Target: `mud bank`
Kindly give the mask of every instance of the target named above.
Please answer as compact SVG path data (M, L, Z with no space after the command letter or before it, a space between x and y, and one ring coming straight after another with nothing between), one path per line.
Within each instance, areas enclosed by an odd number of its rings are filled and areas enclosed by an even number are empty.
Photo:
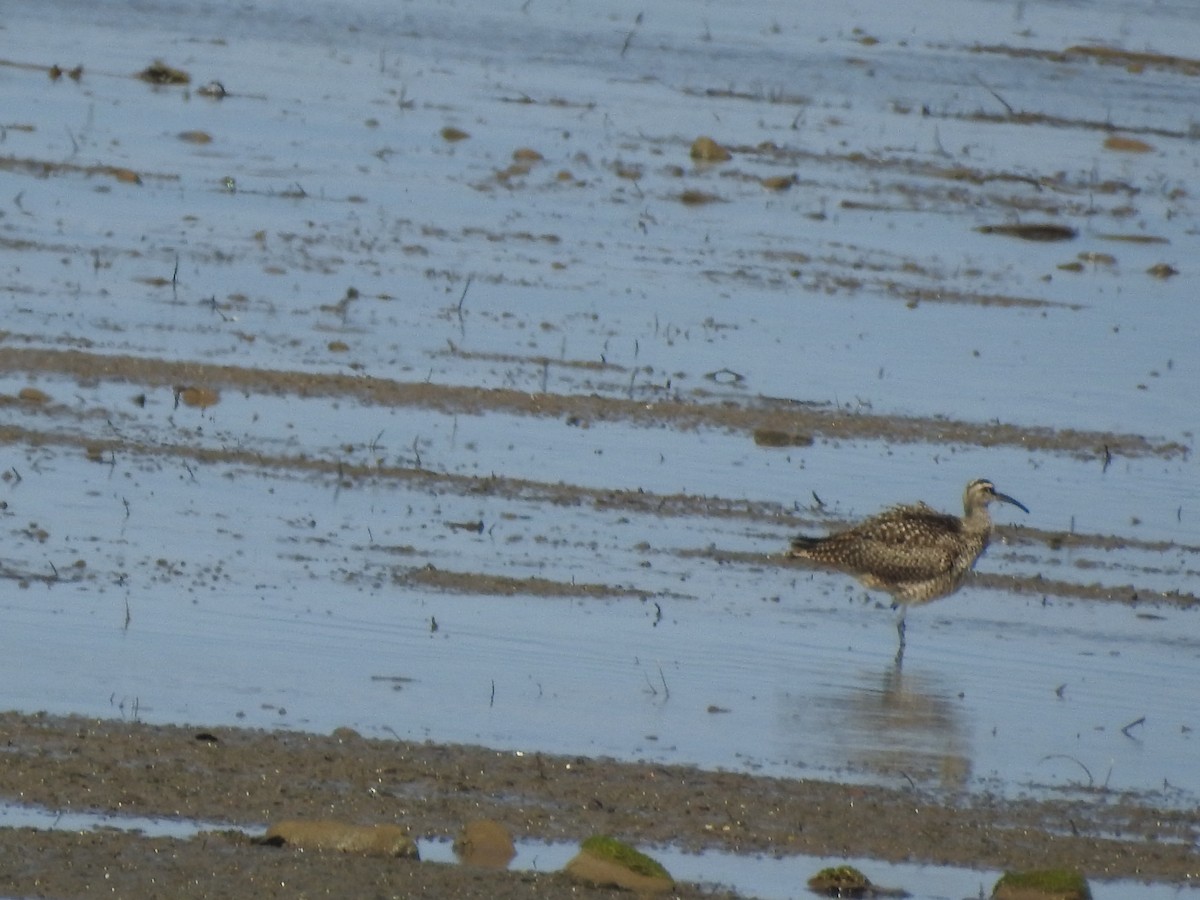
M643 846L672 845L691 852L718 850L740 854L847 856L985 868L1077 867L1093 879L1134 878L1184 884L1200 876L1193 848L1197 824L1193 815L1158 811L1143 798L1098 790L1075 801L1007 801L980 795L961 802L906 788L879 788L706 771L697 768L506 752L468 746L365 739L346 729L332 736L226 728L206 729L9 713L0 717L0 736L7 763L0 772L0 794L9 802L59 810L230 823L228 831L204 832L185 840L110 831L71 833L2 828L0 838L9 865L2 888L10 894L63 896L244 896L248 889L265 896L403 890L408 896L553 896L569 889L559 874L485 873L462 866L290 852L251 843L269 821L333 816L359 822L399 822L420 838L451 837L468 819L498 819L520 838L562 842L608 832ZM684 886L678 896L710 896L711 892ZM797 886L809 875L798 861Z

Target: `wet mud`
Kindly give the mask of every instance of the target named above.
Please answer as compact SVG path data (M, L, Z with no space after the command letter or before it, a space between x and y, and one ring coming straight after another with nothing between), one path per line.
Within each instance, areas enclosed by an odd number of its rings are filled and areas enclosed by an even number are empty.
M534 753L520 754L467 746L366 739L344 729L332 736L222 728L203 729L9 713L0 717L0 743L7 763L0 771L0 794L10 801L54 809L228 823L228 828L185 839L152 838L109 830L79 833L0 829L7 866L0 886L12 894L69 897L117 893L123 896L308 896L394 890L410 896L610 896L569 886L559 874L485 873L468 867L321 853L300 853L254 844L269 822L335 816L362 824L399 823L415 838L453 838L467 821L484 817L505 824L518 839L577 842L602 832L645 847L668 844L690 851L721 850L742 854L866 855L883 860L1001 869L1076 867L1095 879L1127 878L1184 883L1200 876L1193 847L1197 834L1194 816L1146 807L1135 797L1099 790L1073 801L1004 800L986 795L949 800L914 790L871 787ZM722 896L700 886L681 886L675 896ZM812 874L797 862L796 889Z

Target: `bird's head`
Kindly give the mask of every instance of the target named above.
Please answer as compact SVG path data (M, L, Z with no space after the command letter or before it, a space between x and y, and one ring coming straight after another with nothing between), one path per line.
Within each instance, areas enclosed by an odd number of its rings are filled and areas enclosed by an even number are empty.
M1029 510L1026 506L1011 496L997 491L993 483L987 479L977 479L970 482L967 486L964 493L964 508L968 511L978 508L985 508L990 502L997 501L1007 503L1015 506L1028 514Z

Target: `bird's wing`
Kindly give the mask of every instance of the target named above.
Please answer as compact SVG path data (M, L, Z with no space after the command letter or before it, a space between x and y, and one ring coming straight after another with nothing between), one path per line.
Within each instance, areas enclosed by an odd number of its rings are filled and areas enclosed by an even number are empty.
M955 517L942 514L923 504L894 507L848 531L834 535L824 541L819 553L813 550L809 556L856 573L867 574L883 581L896 582L928 578L934 574L948 571L953 567L962 523Z
M962 522L956 517L939 512L922 503L893 507L878 515L867 520L845 533L886 545L904 545L946 543L953 543L962 530Z

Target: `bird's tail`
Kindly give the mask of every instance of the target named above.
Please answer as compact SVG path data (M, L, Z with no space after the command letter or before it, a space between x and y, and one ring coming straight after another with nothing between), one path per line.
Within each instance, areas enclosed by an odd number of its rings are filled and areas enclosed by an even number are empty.
M794 537L791 541L789 555L796 556L806 556L808 552L818 546L823 539L801 535Z

